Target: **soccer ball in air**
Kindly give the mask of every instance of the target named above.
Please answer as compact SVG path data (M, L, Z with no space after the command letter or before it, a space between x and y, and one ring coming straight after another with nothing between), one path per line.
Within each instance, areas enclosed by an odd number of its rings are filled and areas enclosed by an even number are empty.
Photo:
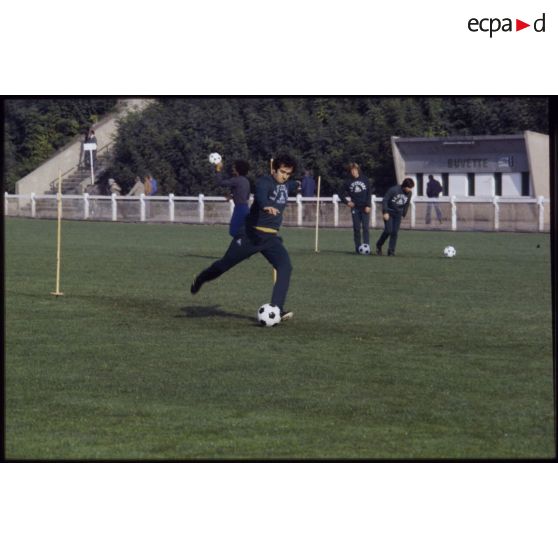
M446 246L444 249L443 253L445 257L451 258L455 256L456 254L456 249L452 246Z
M369 255L371 252L370 246L367 244L361 244L358 248L358 250L359 254L364 255Z
M279 307L271 304L263 304L259 309L257 313L257 319L261 326L270 327L277 325L281 320L280 310Z
M209 161L210 163L215 165L219 164L222 160L222 158L220 154L216 152L214 152L209 155Z

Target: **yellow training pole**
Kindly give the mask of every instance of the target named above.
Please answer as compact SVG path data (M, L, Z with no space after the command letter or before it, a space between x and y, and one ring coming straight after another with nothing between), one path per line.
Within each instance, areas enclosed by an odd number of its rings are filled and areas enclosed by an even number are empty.
M320 202L320 192L321 180L321 176L318 177L317 186L317 194L316 213L316 217L315 240L315 252L317 253L319 252L318 243L319 224Z
M273 269L273 284L275 284L277 279L277 271L274 267Z
M64 294L60 290L60 274L61 252L61 220L62 212L61 175L61 171L59 170L58 190L57 197L57 256L56 279L56 291L51 293L51 295L61 296Z

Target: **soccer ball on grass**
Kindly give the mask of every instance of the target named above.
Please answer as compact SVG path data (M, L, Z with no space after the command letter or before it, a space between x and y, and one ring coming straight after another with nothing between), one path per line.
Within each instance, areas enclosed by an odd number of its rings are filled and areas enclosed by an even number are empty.
M209 161L210 163L215 165L219 164L222 160L222 158L220 154L216 152L214 152L209 155Z
M444 249L443 253L445 257L451 258L455 256L456 254L456 249L452 246L446 246Z
M369 255L371 252L370 246L367 244L361 244L358 248L358 250L359 254L364 255Z
M276 325L280 323L281 319L281 313L279 307L271 304L263 304L259 309L257 313L257 319L260 325L267 327L271 327Z

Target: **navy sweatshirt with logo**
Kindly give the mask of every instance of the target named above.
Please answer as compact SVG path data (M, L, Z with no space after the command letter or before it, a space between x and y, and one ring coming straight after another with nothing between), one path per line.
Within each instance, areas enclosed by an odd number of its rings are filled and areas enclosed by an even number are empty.
M283 213L287 205L289 193L295 193L297 185L295 181L291 180L284 184L278 184L270 174L259 178L256 183L254 201L251 206L250 211L246 219L247 226L251 227L264 232L278 232L281 226ZM273 207L279 210L278 215L272 215L263 210L264 207Z
M352 178L346 181L341 199L346 204L351 200L355 205L355 207L361 209L365 207L371 207L371 196L374 190L370 188L368 179L362 175L357 178Z
M382 207L383 213L388 213L394 215L401 215L402 217L406 216L412 193L405 193L400 185L395 185L388 189L383 198Z

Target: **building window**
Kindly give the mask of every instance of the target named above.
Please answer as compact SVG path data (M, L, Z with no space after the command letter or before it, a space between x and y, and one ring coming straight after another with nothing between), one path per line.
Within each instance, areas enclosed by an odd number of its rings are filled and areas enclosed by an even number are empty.
M496 173L494 174L495 182L495 195L497 196L501 196L502 194L502 173Z
M530 177L529 172L522 172L521 193L522 196L530 196Z
M418 196L422 196L424 195L423 174L421 173L417 173L416 177L417 181L417 194Z
M468 196L475 196L475 174L473 173L469 173L467 174L468 188Z
M449 193L449 173L442 173L442 179L443 195L448 197Z

